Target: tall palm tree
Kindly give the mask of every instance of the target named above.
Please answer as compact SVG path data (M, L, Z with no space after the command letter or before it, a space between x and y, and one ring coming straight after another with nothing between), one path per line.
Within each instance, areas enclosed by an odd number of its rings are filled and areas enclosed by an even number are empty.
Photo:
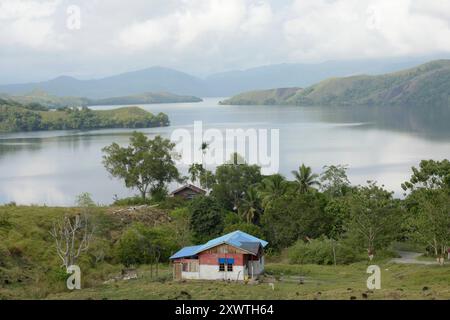
M259 188L259 195L261 199L261 203L263 208L265 209L276 199L280 197L286 193L288 188L287 182L283 176L279 174L274 174L263 179Z
M308 167L303 164L299 167L299 171L291 171L294 176L295 180L294 182L296 186L296 191L300 193L300 194L304 194L311 190L314 186L320 186L320 182L317 180L319 176L317 174L313 174L312 171L311 167Z
M258 193L255 187L250 187L245 193L240 203L238 211L248 223L253 223L257 221L261 212L260 201L259 196L258 198Z

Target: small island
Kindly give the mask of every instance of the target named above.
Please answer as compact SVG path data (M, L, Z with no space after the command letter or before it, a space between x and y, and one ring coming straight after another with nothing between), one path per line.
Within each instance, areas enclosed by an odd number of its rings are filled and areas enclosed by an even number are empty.
M92 110L87 107L76 107L72 108L68 107L52 110L46 107L36 103L26 104L22 104L13 101L0 99L0 132L42 131L55 130L81 130L115 128L145 128L167 126L170 124L168 116L162 112L155 115L136 106L119 108L110 110Z
M95 99L83 97L69 96L58 96L50 94L47 92L39 89L35 89L28 93L17 95L0 94L0 100L16 102L23 105L37 104L51 109L55 109L67 107L71 107L109 105L124 105L147 104L181 103L190 103L203 101L202 99L194 96L180 95L167 92L148 92L126 96L112 97L108 97L99 99Z

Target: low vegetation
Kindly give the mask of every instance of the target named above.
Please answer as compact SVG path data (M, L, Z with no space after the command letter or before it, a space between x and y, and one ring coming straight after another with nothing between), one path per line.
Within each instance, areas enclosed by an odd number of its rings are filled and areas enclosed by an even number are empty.
M36 131L49 130L63 130L76 129L81 130L92 129L115 128L141 128L165 126L169 125L169 119L163 112L155 115L138 107L127 107L110 110L92 110L86 107L80 108L64 108L51 111L46 108L36 104L26 105L20 105L14 102L0 100L0 132Z
M199 102L203 100L193 96L188 96L178 95L166 92L149 92L126 96L97 99L95 99L80 97L64 97L52 95L40 90L33 90L32 92L20 95L12 95L0 94L0 99L5 101L14 102L18 104L25 105L37 104L43 107L51 109L68 108L81 107L99 105L125 105L144 104L190 102Z

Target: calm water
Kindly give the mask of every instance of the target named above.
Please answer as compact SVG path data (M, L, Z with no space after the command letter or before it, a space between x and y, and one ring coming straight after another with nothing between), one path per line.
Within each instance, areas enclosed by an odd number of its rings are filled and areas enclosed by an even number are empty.
M280 130L280 172L290 177L290 171L297 168L303 161L318 173L325 164L348 164L350 180L355 184L364 183L367 179L376 180L401 196L400 183L409 178L411 166L417 165L421 159L437 159L450 158L450 110L414 111L403 108L334 108L282 106L218 106L219 99L206 99L201 103L143 105L145 109L154 112L164 112L168 114L172 123L171 127L140 130L150 136L158 134L169 136L174 128L192 129L194 120L202 120L205 127L220 128L275 128ZM95 201L104 204L111 203L114 195L122 196L131 195L137 192L125 189L121 181L110 179L101 162L102 156L101 149L113 142L127 144L131 129L91 131L66 131L6 134L0 135L0 204L12 201L23 204L72 205L76 195L85 192L91 193Z

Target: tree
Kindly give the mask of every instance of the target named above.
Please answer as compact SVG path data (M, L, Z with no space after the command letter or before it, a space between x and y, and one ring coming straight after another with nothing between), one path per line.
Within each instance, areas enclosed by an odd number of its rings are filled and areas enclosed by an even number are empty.
M190 180L194 183L198 180L200 180L201 175L204 173L205 169L204 169L202 164L194 163L189 167L188 172L190 176Z
M331 227L330 220L324 211L325 203L326 205L325 197L318 193L307 193L302 195L296 194L287 194L275 200L264 212L261 219L261 225L272 247L279 249L285 248L291 245L299 239L316 238L323 234L328 235Z
M409 181L403 183L402 188L406 191L408 190L413 191L421 188L432 189L440 189L445 188L450 189L450 160L445 159L441 161L429 160L423 160L420 162L419 169L412 167L413 173Z
M225 212L216 199L210 196L200 196L193 199L189 204L190 220L190 228L193 234L193 240L197 243L203 243L218 236L223 232Z
M89 248L93 233L93 229L89 222L87 214L82 217L80 215L72 216L66 215L59 221L54 222L53 227L50 234L54 239L58 256L62 260L62 264L66 269L70 266L76 264L78 259L83 252L86 252Z
M249 165L236 160L240 156L234 153L232 156L232 161L217 167L215 173L215 183L212 187L212 193L223 206L225 208L229 210L237 210L244 195L247 190L261 181L261 176L260 167L256 165Z
M120 147L116 142L103 149L104 154L103 163L108 172L114 177L123 179L127 188L137 188L139 191L144 201L148 192L153 195L164 193L166 184L175 180L180 180L180 176L171 155L175 146L170 140L157 136L153 139L148 139L143 133L134 132L130 139L130 145L127 147Z
M250 187L246 192L240 203L238 211L240 213L247 223L255 223L259 221L260 216L262 209L260 206L260 200L257 191L255 187Z
M350 180L349 182L346 172L349 166L343 165L333 165L329 166L323 166L324 171L320 174L320 180L321 190L326 193L333 197L337 197L342 196L346 194L350 187Z
M423 189L416 191L408 197L407 202L411 204L409 217L407 223L412 238L420 243L426 244L429 248L433 250L434 254L437 258L443 258L447 252L447 250L450 246L450 194L445 190Z
M286 193L288 189L288 185L285 179L282 175L278 174L274 174L263 179L258 188L259 195L261 199L261 206L265 209L276 199L282 196Z
M398 235L398 229L402 218L401 211L397 202L392 199L393 193L386 190L376 185L376 183L369 181L369 184L358 188L356 192L353 192L349 199L349 220L346 224L347 235L354 241L355 247L364 246L367 250L369 256L375 255L375 250L387 247Z
M295 179L296 191L300 193L300 194L304 194L308 192L315 186L319 186L320 184L318 180L317 181L318 176L317 174L313 174L311 168L312 167L307 167L303 164L299 167L299 171L292 171L292 175L293 174Z
M171 237L171 233L163 229L149 227L141 223L135 223L128 228L122 235L116 245L117 258L126 266L136 266L142 264L150 264L151 270L151 276L153 276L153 265L156 265L156 273L158 273L158 264L163 261L167 261L170 255L176 248L176 244Z

